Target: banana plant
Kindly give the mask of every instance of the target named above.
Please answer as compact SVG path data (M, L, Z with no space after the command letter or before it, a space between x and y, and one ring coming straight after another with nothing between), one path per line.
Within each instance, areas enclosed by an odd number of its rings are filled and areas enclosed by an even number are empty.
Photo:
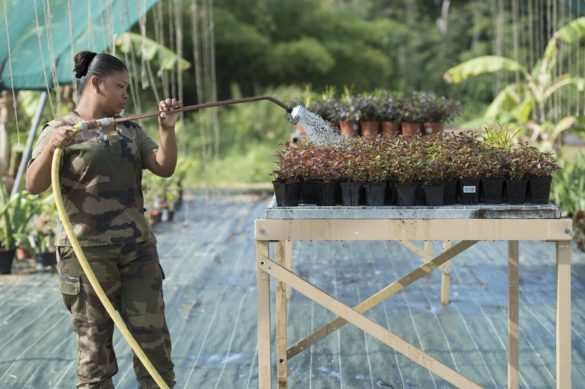
M575 76L567 73L556 75L556 69L559 56L564 49L578 42L585 37L585 17L580 17L566 24L553 34L546 47L542 58L537 61L531 70L513 59L500 56L481 56L462 63L446 71L443 77L447 82L456 84L479 75L503 71L516 72L521 75L520 81L505 86L494 99L484 114L484 119L492 120L496 119L513 121L527 126L532 132L532 141L546 142L552 147L556 147L561 134L575 124L579 119L573 116L567 116L554 125L546 116L546 101L565 87L574 87L580 92L585 91L585 78Z
M115 45L122 53L127 54L133 53L141 58L142 62L145 66L137 66L141 74L133 74L134 77L140 76L144 88L151 86L155 88L156 80L152 71L151 63L158 63L158 69L156 76L160 78L164 71L173 71L177 69L184 71L191 67L191 63L167 47L151 39L136 33L129 32L125 32L116 39Z

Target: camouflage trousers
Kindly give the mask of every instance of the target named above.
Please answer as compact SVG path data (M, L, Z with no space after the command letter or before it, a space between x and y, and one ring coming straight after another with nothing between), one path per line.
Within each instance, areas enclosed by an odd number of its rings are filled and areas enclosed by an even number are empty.
M123 318L128 328L165 381L172 387L174 383L173 364L171 360L171 341L164 314L164 304L162 290L163 272L159 262L155 242L149 241L130 245L116 245L84 247L84 253L108 297ZM71 247L58 247L59 261L58 265L60 288L67 309L71 312L74 330L77 336L77 388L113 388L112 376L117 373L118 367L112 343L114 324L86 278ZM140 388L159 388L138 359L134 355L134 369Z

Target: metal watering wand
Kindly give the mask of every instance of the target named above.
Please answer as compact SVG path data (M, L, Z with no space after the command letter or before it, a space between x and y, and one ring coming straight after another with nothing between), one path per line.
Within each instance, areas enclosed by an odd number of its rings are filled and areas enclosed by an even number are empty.
M169 389L167 385L135 339L128 329L125 323L118 312L110 301L100 284L86 258L74 232L73 227L66 213L60 187L59 169L63 151L59 147L53 154L51 170L51 183L58 214L68 238L84 272L96 294L122 335L160 388ZM270 96L260 96L206 103L183 107L166 113L186 112L206 108L265 100L273 102L286 110L288 118L291 123L296 124L302 116L309 112L302 106L290 107ZM120 118L111 117L77 123L73 129L75 133L84 130L103 128L120 123L159 115L164 111L156 111L147 113L132 115Z

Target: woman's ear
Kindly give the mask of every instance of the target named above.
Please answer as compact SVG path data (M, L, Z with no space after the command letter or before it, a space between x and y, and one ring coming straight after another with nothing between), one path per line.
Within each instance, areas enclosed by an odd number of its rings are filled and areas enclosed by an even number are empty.
M102 94L103 84L101 79L94 75L90 78L89 82L91 86L97 94Z

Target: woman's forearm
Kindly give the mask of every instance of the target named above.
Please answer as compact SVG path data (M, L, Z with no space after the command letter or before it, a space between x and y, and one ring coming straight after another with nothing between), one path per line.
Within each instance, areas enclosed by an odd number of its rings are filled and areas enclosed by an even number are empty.
M176 136L174 128L166 129L161 126L160 129L160 139L159 148L156 154L157 175L164 177L170 177L174 172L177 160L177 151Z
M47 147L31 164L28 168L26 172L25 185L28 192L32 194L39 194L48 189L51 183L51 166L53 154Z

